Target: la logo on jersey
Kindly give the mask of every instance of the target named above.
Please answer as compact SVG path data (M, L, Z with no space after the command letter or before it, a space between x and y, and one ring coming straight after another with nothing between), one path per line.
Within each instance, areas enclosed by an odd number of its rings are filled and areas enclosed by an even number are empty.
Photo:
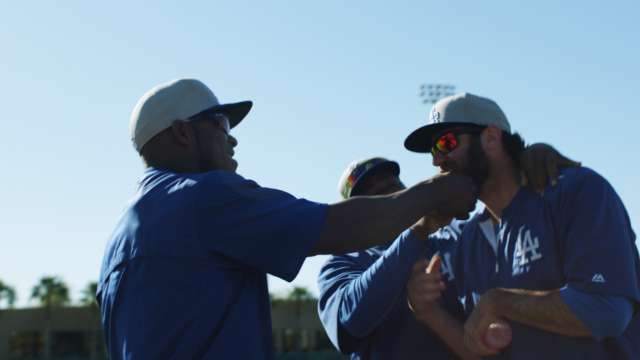
M514 250L512 266L513 268L512 275L518 275L527 272L530 270L531 263L542 258L539 247L539 238L532 236L530 230L525 230L523 225L519 230Z

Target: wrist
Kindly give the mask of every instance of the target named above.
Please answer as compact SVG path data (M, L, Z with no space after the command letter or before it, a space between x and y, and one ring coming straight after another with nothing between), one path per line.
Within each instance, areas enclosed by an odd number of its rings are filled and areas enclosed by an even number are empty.
M422 214L427 214L432 212L439 207L441 200L442 195L443 191L438 191L437 188L439 184L432 179L428 179L421 184L421 193L419 199L424 199L421 203L422 207Z
M425 240L429 235L431 232L428 228L419 222L414 224L410 227L411 236L421 240Z
M442 310L437 302L422 303L416 308L412 306L410 299L407 299L409 307L412 311L414 315L419 321L428 323L438 318L439 311L443 311Z
M505 292L498 288L494 288L489 290L482 296L481 300L483 304L482 305L486 310L495 315L500 317L504 317L504 311L506 307L504 299L509 293Z

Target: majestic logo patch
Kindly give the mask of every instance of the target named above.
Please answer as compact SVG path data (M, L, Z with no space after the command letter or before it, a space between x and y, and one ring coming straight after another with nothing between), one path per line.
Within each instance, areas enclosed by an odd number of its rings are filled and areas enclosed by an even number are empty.
M538 238L532 236L530 230L524 230L524 226L521 226L518 232L517 240L516 241L513 255L512 270L512 274L515 275L521 274L529 271L532 262L536 261L542 258L539 247L540 247Z
M606 281L603 275L599 273L595 273L597 274L594 274L591 281L595 283L605 283Z

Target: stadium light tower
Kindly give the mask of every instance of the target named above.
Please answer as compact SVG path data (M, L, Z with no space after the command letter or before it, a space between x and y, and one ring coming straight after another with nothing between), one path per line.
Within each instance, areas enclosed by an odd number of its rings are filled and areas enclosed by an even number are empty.
M419 95L422 100L423 104L433 104L443 97L450 96L455 94L455 86L450 84L441 84L428 83L420 85L420 95Z

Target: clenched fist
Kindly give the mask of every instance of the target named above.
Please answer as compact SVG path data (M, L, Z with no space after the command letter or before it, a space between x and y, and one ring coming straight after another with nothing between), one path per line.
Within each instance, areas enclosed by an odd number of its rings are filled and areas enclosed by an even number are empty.
M441 173L424 182L430 185L430 196L434 197L436 205L436 211L439 215L453 217L460 219L467 219L470 213L475 207L478 195L478 190L470 177L464 175L449 173Z

